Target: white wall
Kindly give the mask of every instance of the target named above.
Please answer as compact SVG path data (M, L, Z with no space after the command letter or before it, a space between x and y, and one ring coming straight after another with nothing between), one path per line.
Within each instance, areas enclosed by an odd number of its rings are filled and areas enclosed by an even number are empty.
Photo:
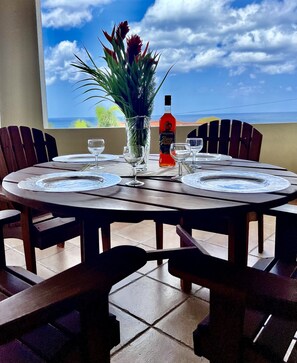
M2 126L27 124L32 127L43 128L42 119L41 97L39 71L35 5L35 0L0 0L0 118ZM281 124L257 125L258 130L264 135L261 157L261 161L283 166L297 173L297 123L295 124ZM56 137L60 154L69 153L81 153L86 152L86 140L90 137L98 136L106 138L106 153L121 153L126 138L124 129L85 129L83 130L49 130L51 134ZM158 152L158 128L152 128L152 152ZM177 134L178 141L184 140L187 133L193 128L187 127L178 127Z

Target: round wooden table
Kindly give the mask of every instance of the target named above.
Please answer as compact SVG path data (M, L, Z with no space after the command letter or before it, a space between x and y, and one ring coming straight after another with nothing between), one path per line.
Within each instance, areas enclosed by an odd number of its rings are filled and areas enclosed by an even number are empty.
M266 193L231 193L210 191L191 187L170 179L173 169L167 170L158 168L157 157L151 157L147 173L138 176L146 183L141 187L129 187L124 184L130 177L130 167L121 158L117 160L104 162L104 168L101 172L109 172L123 176L120 184L106 188L83 192L40 192L24 190L19 188L17 182L33 176L67 170L80 170L83 165L75 163L50 162L36 165L7 175L2 184L4 192L12 201L30 208L44 210L64 216L75 216L82 222L81 244L83 261L90 259L99 252L98 235L98 227L117 221L136 222L147 219L167 223L175 224L179 223L188 228L200 228L206 225L219 223L223 219L228 220L230 238L228 249L229 259L239 264L247 264L247 231L246 226L247 214L251 212L263 213L270 208L282 205L297 197L297 175L283 168L267 164L235 159L217 162L203 162L200 170L260 172L283 177L291 182L291 186L278 192Z

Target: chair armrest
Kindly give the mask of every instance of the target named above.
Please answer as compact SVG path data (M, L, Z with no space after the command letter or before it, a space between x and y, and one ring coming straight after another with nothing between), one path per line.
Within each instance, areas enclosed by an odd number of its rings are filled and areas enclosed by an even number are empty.
M0 190L0 202L7 203L11 202L9 200L3 191L2 185L1 183Z
M139 248L131 246L120 246L100 254L92 261L87 263L81 263L59 274L10 297L0 303L0 344L1 344L23 334L28 331L51 320L59 317L74 309L79 309L81 305L88 309L88 303L100 300L105 298L107 300L108 294L112 286L141 267L146 263L146 255L145 251Z
M3 225L16 222L20 220L20 211L12 209L7 209L5 210L0 210L0 226L3 227Z
M182 258L175 257L169 260L168 266L169 272L173 275L206 287L222 296L231 297L244 296L247 306L261 311L292 319L296 319L297 315L297 281L293 279L275 275L271 273L248 267L241 268L229 262L214 257L201 254L197 249L190 251L183 251Z

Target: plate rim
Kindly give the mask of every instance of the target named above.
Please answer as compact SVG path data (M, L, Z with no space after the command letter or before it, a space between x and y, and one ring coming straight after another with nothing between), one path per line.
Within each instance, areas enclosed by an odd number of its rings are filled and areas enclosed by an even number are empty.
M232 156L224 154L218 153L200 153L200 151L197 155L198 160L197 158L196 162L200 162L217 161L226 161L234 159L232 157ZM203 159L199 160L199 155L203 155L205 157L204 161ZM188 158L187 158L185 162L190 162L192 161L192 157ZM212 158L210 156L208 160L207 157L211 155L217 155L217 158Z
M84 153L80 154L71 154L59 155L53 158L52 161L56 162L82 163L94 162L95 160L95 155L94 155L90 153ZM114 160L118 158L119 156L114 154L100 154L98 160L100 163L100 161L105 161ZM76 157L78 158L80 156L85 156L86 158L86 160L69 160L70 157ZM100 159L100 155L102 156L104 155L106 156L106 158L102 158L101 156L101 160Z
M20 189L31 191L52 192L66 192L64 193L71 192L85 192L98 189L103 189L109 187L114 186L120 183L122 179L119 175L111 173L99 173L91 171L64 171L60 172L57 172L44 174L27 178L27 179L21 181L17 184ZM36 183L39 181L42 181L42 179L58 177L65 178L73 176L88 176L92 177L97 176L101 176L105 180L111 176L116 179L114 183L110 185L98 186L91 187L86 189L79 189L79 188L71 190L67 189L67 190L44 188ZM25 185L27 183L32 183L32 186Z
M248 194L249 193L268 193L280 191L288 188L291 184L288 180L282 177L273 175L266 173L253 172L243 171L212 171L202 171L186 175L182 177L182 183L188 186L199 189L217 192L242 193ZM269 183L272 180L277 180L283 183L283 185L273 187L273 184L264 185L263 188L259 187L252 189L232 189L209 186L197 183L197 185L193 185L196 184L189 181L197 176L199 177L199 182L203 178L209 176L221 175L223 177L225 176L232 177L233 174L238 179L239 176L245 176L255 179L260 179Z

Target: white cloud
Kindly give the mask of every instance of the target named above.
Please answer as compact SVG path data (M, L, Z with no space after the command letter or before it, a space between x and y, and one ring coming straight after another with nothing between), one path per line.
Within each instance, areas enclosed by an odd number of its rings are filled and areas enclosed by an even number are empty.
M245 67L241 65L237 67L232 67L229 71L229 75L232 76L238 76L242 74L246 71L246 67Z
M228 70L230 76L239 76L247 72L251 79L260 73L272 75L283 74L291 74L297 70L297 0L264 0L244 6L234 6L241 1L229 0L156 0L154 4L149 8L141 21L137 23L130 23L131 33L139 33L145 42L149 40L151 48L161 53L159 70L167 70L173 63L175 72L199 71L209 67L222 67ZM110 2L124 0L44 0L43 5L43 18L44 26L53 27L78 27L92 20L92 10ZM73 69L67 65L73 53L80 54L77 43L64 41L46 52L47 82L52 83L57 79L74 80ZM132 6L128 1L126 6Z
M43 13L43 24L47 27L57 28L64 27L75 27L82 26L84 22L92 21L92 15L89 10L85 10L72 12L61 8L57 8L47 13Z
M176 64L175 68L185 72L191 70L195 67L199 68L215 65L229 69L231 75L238 75L247 71L251 73L262 72L270 74L290 73L297 69L297 0L266 0L241 7L235 7L236 1L228 0L156 0L154 5L149 8L141 22L130 25L134 33L139 32L143 38L150 41L151 47L162 51L161 64L162 68L168 65L168 59L174 60ZM163 53L167 55L167 60L163 61Z
M42 4L42 21L44 27L58 28L65 27L67 28L72 27L79 27L92 20L92 11L94 7L102 6L112 1L113 0L44 0Z
M45 8L53 8L60 7L71 8L76 9L80 7L84 7L97 6L105 4L110 2L110 0L60 0L43 0L41 5Z
M78 55L80 58L85 59L85 52L78 48L76 41L72 42L68 41L62 41L54 47L46 49L45 60L45 68L46 84L49 85L53 84L55 81L60 80L73 82L77 81L80 77L79 73L71 64L75 59L74 54Z
M229 93L231 98L238 99L240 99L240 97L248 97L252 95L261 93L261 87L258 85L250 85L243 83L239 83L239 84L234 86L234 87Z
M245 64L247 65L253 63L259 64L263 63L267 63L272 60L273 56L268 54L263 51L264 52L259 52L253 51L255 52L232 52L230 53L228 58L229 64L233 65L237 65L239 64L243 65Z
M294 72L297 68L296 63L292 63L286 62L288 63L280 64L274 64L263 66L260 67L260 69L263 73L272 74L270 75L277 74L282 74L286 73L289 74Z

